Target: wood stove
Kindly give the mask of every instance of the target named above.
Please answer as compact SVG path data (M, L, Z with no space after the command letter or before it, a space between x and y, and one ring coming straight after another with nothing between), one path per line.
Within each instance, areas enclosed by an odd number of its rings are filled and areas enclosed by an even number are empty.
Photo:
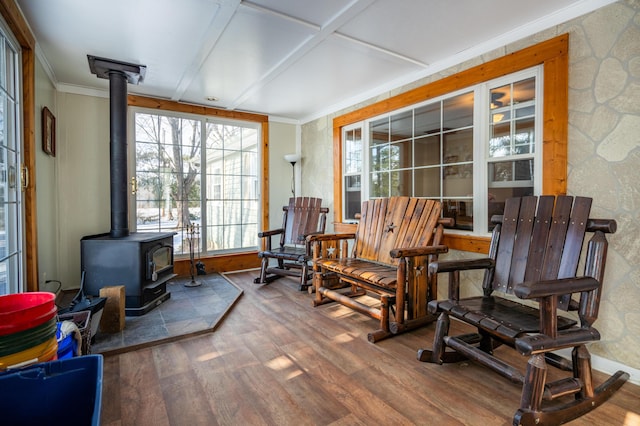
M166 283L177 275L173 273L173 233L148 233L132 233L125 237L113 239L109 233L84 237L81 241L82 262L82 268L85 272L85 293L92 295L98 295L101 288L108 286L125 285L125 314L131 316L138 316L146 313L170 298L170 294L166 290Z
M85 292L90 295L98 296L101 287L125 285L125 314L134 316L142 315L170 298L170 293L166 293L166 282L177 275L173 273L173 233L130 233L128 225L127 127L127 84L137 84L142 82L146 69L144 65L122 62L88 55L90 71L100 78L109 78L110 106L110 172L111 228L109 233L87 236L81 239L81 266L85 276Z

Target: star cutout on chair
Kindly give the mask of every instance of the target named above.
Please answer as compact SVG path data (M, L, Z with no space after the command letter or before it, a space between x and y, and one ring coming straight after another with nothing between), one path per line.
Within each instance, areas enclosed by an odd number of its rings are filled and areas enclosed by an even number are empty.
M336 248L335 247L331 247L327 249L328 256L333 256L336 250Z
M397 226L392 223L387 226L386 232L390 232L393 233L393 231Z

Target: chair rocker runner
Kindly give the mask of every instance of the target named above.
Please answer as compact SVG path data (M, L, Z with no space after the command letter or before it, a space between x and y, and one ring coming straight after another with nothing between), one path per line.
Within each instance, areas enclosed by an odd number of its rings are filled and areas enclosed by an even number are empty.
M430 273L449 272L449 299L429 302L429 312L439 314L432 350L420 349L418 353L418 360L439 363L472 360L492 369L514 382L523 384L520 406L513 418L513 425L561 424L577 418L605 402L630 376L620 370L598 387L594 387L587 343L600 340L600 333L592 326L598 315L608 244L605 234L616 232L615 220L589 219L591 198L564 196L542 196L507 199L503 216L493 216L494 226L488 259L442 261L429 265ZM483 296L459 299L459 271L484 269ZM529 358L525 373L497 357L493 350L501 345L509 346ZM455 336L448 336L450 316L477 328L477 333ZM576 276L586 231L593 233L587 245L584 257L584 276ZM566 377L551 383L547 382L548 365L558 368ZM578 321L558 314L558 309L577 310ZM572 347L572 361L566 360L553 352ZM533 303L522 304L512 298L500 297L499 293L508 294Z
M307 197L291 197L288 206L283 206L283 223L281 228L261 232L257 235L263 239L263 250L257 254L262 259L260 276L254 279L255 284L268 284L283 276L289 276L300 277L300 290L307 290L309 286L308 281L312 278L309 270L310 252L306 237L315 233L321 233L325 232L327 208L321 207L322 199ZM278 247L272 247L272 240L273 236L280 236ZM275 259L277 264L270 266L270 259Z

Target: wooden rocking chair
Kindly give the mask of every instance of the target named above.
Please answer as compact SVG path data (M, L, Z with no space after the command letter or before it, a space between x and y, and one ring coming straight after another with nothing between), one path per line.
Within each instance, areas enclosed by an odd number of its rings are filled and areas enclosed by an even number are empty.
M322 199L307 197L291 197L288 206L283 206L283 221L282 228L261 232L257 235L263 239L264 250L259 252L258 256L262 258L260 276L254 279L255 284L267 284L283 276L289 276L300 277L300 290L307 290L309 286L308 282L312 276L309 270L309 262L311 258L309 246L306 240L306 236L325 232L327 208L321 207ZM271 241L272 237L280 235L279 245L274 248ZM270 259L276 259L276 265L270 267Z
M449 299L429 302L429 312L439 314L432 350L419 349L417 359L434 363L453 362L470 359L494 370L512 381L523 385L520 406L513 419L513 425L561 424L577 418L605 402L630 376L620 370L598 387L594 387L587 343L600 340L600 333L592 326L598 314L608 244L604 234L616 232L615 220L589 219L591 198L560 196L555 200L553 196L512 198L506 201L503 216L493 216L494 227L488 259L440 261L430 264L430 273L449 272ZM459 299L459 270L484 269L483 296ZM497 357L493 350L501 345L509 346L529 359L525 373ZM450 316L477 328L477 333L455 336L448 336ZM583 277L575 276L586 232L594 232L586 248ZM555 382L547 383L547 365L572 373ZM579 321L558 314L558 309L577 310ZM572 362L553 352L572 347ZM498 292L513 295L533 303L520 303L514 298L499 297ZM578 300L571 299L572 294L580 295Z

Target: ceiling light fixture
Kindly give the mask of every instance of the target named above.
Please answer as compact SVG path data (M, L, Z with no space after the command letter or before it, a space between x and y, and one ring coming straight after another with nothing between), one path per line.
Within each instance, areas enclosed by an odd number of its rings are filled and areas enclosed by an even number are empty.
M220 100L217 97L213 96L207 96L206 99L207 101L214 102Z

